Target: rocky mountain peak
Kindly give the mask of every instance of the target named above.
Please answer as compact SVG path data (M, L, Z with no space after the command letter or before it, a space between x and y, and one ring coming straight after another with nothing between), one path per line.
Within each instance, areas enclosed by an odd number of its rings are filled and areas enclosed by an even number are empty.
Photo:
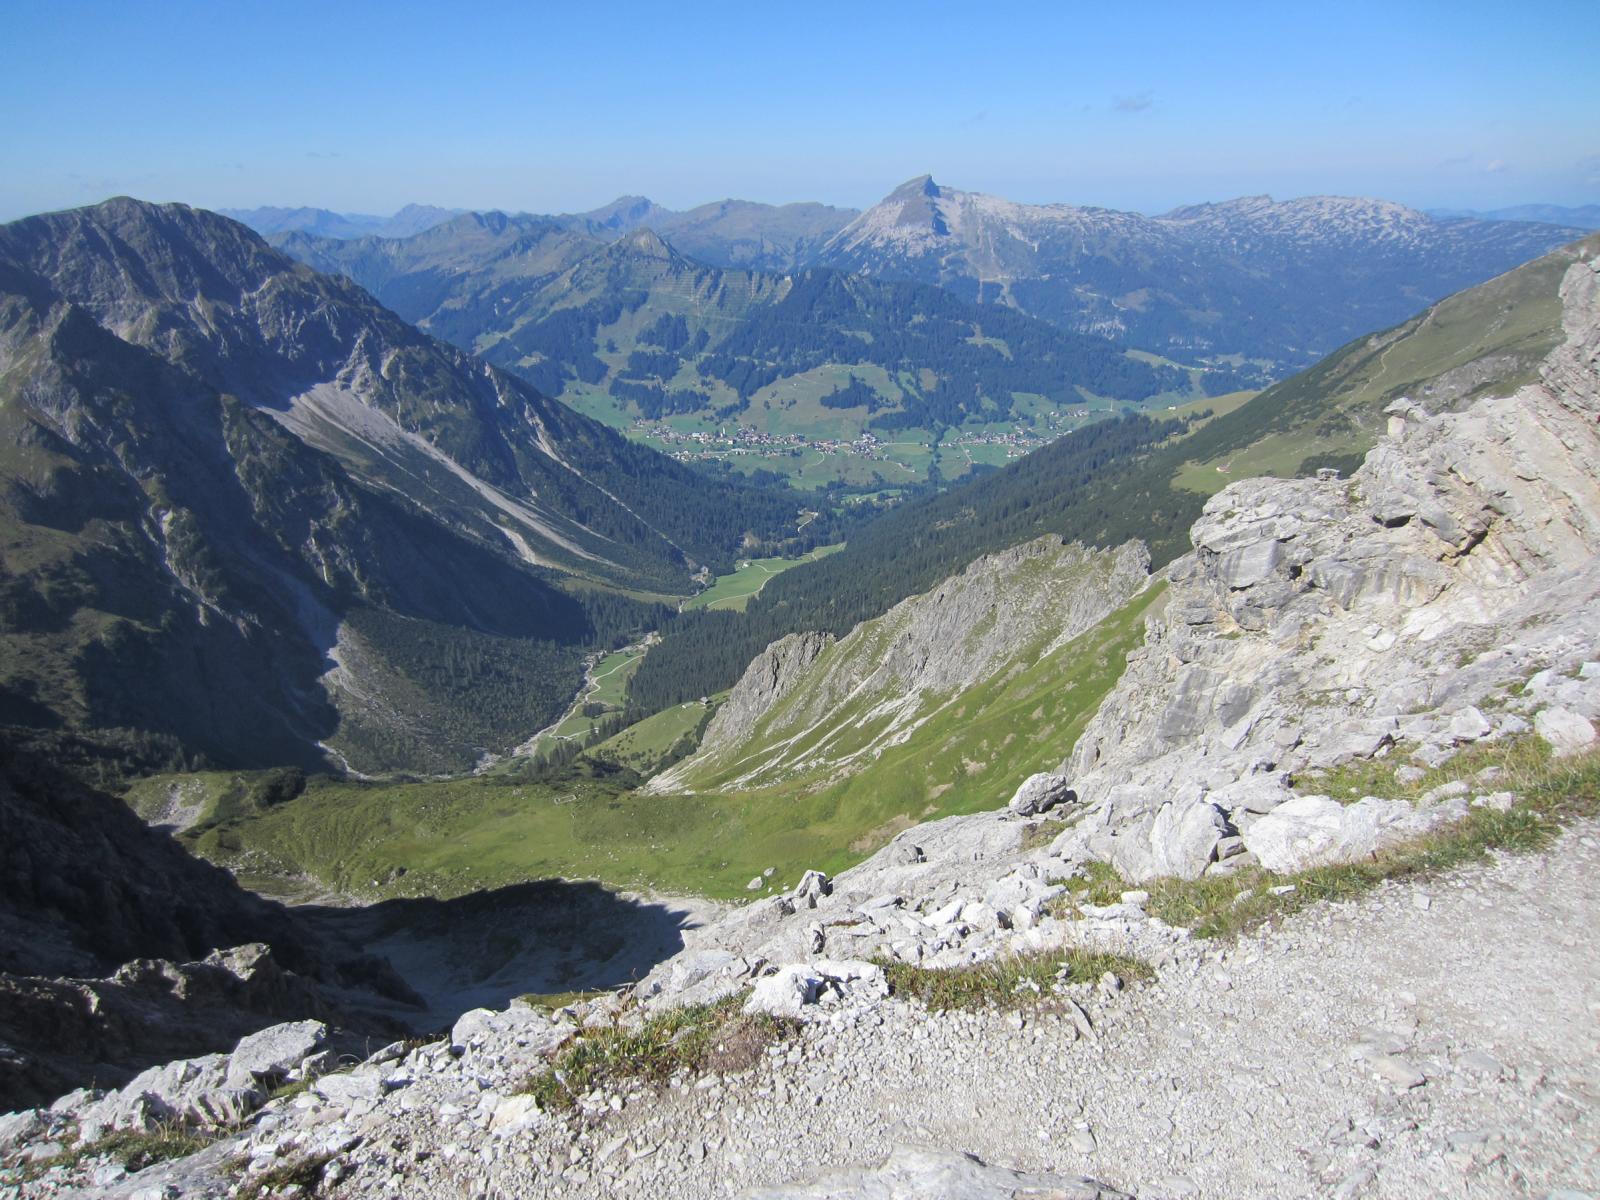
M941 189L930 174L925 174L907 181L897 187L886 197L886 201L895 200L910 200L920 197L935 198L941 195Z

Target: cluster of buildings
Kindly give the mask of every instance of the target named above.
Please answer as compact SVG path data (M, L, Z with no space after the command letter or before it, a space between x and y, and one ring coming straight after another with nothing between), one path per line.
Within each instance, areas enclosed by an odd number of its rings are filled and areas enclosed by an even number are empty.
M666 423L642 419L633 421L632 435L660 444L672 457L682 460L721 458L731 455L758 455L769 458L796 457L810 450L825 454L851 453L872 459L884 460L888 458L883 442L872 433L863 433L853 440L813 438L797 433L771 433L751 425L735 424L730 431L725 425L714 432L676 430Z

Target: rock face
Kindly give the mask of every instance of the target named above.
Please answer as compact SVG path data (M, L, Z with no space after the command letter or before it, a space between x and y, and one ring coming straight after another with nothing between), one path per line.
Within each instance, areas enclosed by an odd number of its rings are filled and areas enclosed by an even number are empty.
M1465 815L1465 803L1421 811L1404 802L1367 797L1347 808L1326 796L1295 796L1248 826L1242 839L1245 846L1269 871L1294 872L1315 866L1363 859L1386 846L1423 832L1448 817Z
M771 708L799 685L819 655L836 640L831 634L807 631L786 636L771 644L751 663L707 727L700 746L702 753L735 744L750 736L758 722Z
M1434 417L1406 401L1391 404L1390 433L1350 480L1251 480L1232 485L1210 501L1193 531L1195 552L1173 563L1165 609L1149 619L1147 639L1062 768L1090 812L1057 849L1108 860L1133 879L1225 869L1216 849L1237 834L1262 860L1287 865L1361 855L1390 838L1451 817L1456 810L1436 802L1404 817L1360 805L1340 812L1305 801L1278 818L1288 781L1304 773L1403 748L1425 764L1439 764L1463 744L1526 730L1523 708L1558 751L1587 744L1600 711L1600 686L1580 672L1600 636L1600 426L1600 271L1592 259L1571 266L1562 285L1566 342L1543 364L1541 383Z
M857 769L885 747L902 743L941 709L958 703L963 690L1002 673L1010 664L1029 665L1091 627L1138 592L1148 581L1148 553L1134 542L1113 551L1094 551L1047 536L980 559L929 592L906 599L879 618L864 622L840 640L814 633L791 635L773 644L753 662L707 730L700 752L652 780L648 788L656 793L726 787L753 788L802 778L826 782Z
M0 225L0 426L0 545L51 545L49 555L9 556L0 653L12 668L0 692L0 722L46 731L129 731L228 766L327 765L326 741L358 769L470 769L485 747L508 748L561 712L594 628L582 605L549 583L550 570L572 570L611 587L687 590L696 558L719 557L739 535L698 533L671 514L749 502L739 528L793 524L780 501L765 512L754 492L706 480L457 350L427 338L347 280L316 275L226 218L184 207L120 200ZM520 711L485 721L470 692L417 682L469 645L502 663ZM366 723L391 750L377 754L356 730Z

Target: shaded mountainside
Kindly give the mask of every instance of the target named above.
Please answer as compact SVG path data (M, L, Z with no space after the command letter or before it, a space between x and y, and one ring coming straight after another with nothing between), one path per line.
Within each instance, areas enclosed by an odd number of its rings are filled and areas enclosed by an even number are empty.
M57 737L92 730L136 753L202 754L224 764L320 763L325 742L362 769L461 767L547 723L579 681L581 653L656 619L625 590L685 593L697 564L727 562L743 539L792 531L796 507L777 495L712 484L405 324L349 281L314 274L227 219L185 208L120 201L0 226L0 637L4 642L0 720Z
M405 241L336 241L295 235L278 240L283 249L323 271L342 271L421 327L522 376L547 393L591 405L596 394L610 396L609 411L648 418L687 414L745 420L763 429L823 431L848 415L856 430L941 429L967 421L1007 421L1019 394L1070 407L1190 390L1189 373L1139 360L1101 337L1069 333L1005 307L983 310L936 287L872 280L822 269L780 274L709 266L694 259L674 228L664 229L670 245L647 224L603 244L548 220L471 213ZM1237 381L1220 371L1204 385L1212 391L1228 391Z
M1560 281L1573 260L1595 254L1600 239L1592 236L1440 303L1392 330L1357 339L1310 370L1270 388L1229 414L1195 425L1135 418L1072 433L993 474L900 506L865 527L840 554L798 567L769 582L743 613L689 613L678 618L632 680L631 696L649 710L727 689L762 648L788 634L811 630L840 634L950 574L971 559L1048 533L1105 548L1133 538L1146 542L1158 567L1189 549L1188 532L1208 496L1233 478L1253 474L1304 475L1328 464L1351 471L1385 426L1384 408L1398 397L1412 395L1434 409L1455 408L1485 394L1507 394L1537 375L1537 364L1562 340Z
M386 965L311 931L286 909L243 891L228 872L192 858L166 834L150 829L120 800L82 785L41 757L11 751L0 759L0 877L6 881L0 892L0 1107L49 1099L73 1086L124 1078L131 1070L184 1053L217 1048L275 1020L338 1011L326 997L353 987L405 1002L411 994ZM266 942L272 949L237 949Z
M1494 276L1574 238L1582 230L1553 225L1462 219L1437 220L1394 203L1341 197L1310 197L1280 203L1263 196L1185 207L1157 217L1096 208L1024 204L940 186L926 176L904 184L833 237L817 261L868 275L940 284L969 300L1008 305L1066 328L1101 333L1188 363L1238 356L1257 362L1270 379L1307 366L1362 331L1391 325L1431 301Z

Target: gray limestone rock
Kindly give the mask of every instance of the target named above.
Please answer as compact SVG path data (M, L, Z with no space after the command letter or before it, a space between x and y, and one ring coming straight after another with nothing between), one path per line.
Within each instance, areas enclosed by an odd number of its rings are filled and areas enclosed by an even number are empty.
M746 1012L799 1018L807 1006L815 1004L829 993L848 1003L870 1002L888 995L887 980L881 968L871 963L851 960L823 960L785 966L757 980L745 1005Z
M1557 757L1563 757L1582 752L1594 745L1596 738L1594 725L1585 717L1567 708L1551 707L1540 711L1534 718L1534 728L1539 737L1545 741Z
M1045 812L1060 804L1072 802L1076 797L1066 777L1057 773L1041 772L1031 776L1019 786L1009 802L1009 810L1016 815L1026 817Z
M1297 796L1253 823L1243 835L1246 846L1269 871L1292 872L1315 866L1356 861L1398 841L1420 834L1457 812L1442 806L1432 809L1417 809L1403 802L1370 797L1345 807L1327 796Z
M320 1021L300 1021L276 1025L247 1036L239 1042L229 1059L225 1083L227 1087L237 1089L248 1088L263 1084L272 1085L278 1083L304 1060L319 1051L327 1041L328 1027Z

